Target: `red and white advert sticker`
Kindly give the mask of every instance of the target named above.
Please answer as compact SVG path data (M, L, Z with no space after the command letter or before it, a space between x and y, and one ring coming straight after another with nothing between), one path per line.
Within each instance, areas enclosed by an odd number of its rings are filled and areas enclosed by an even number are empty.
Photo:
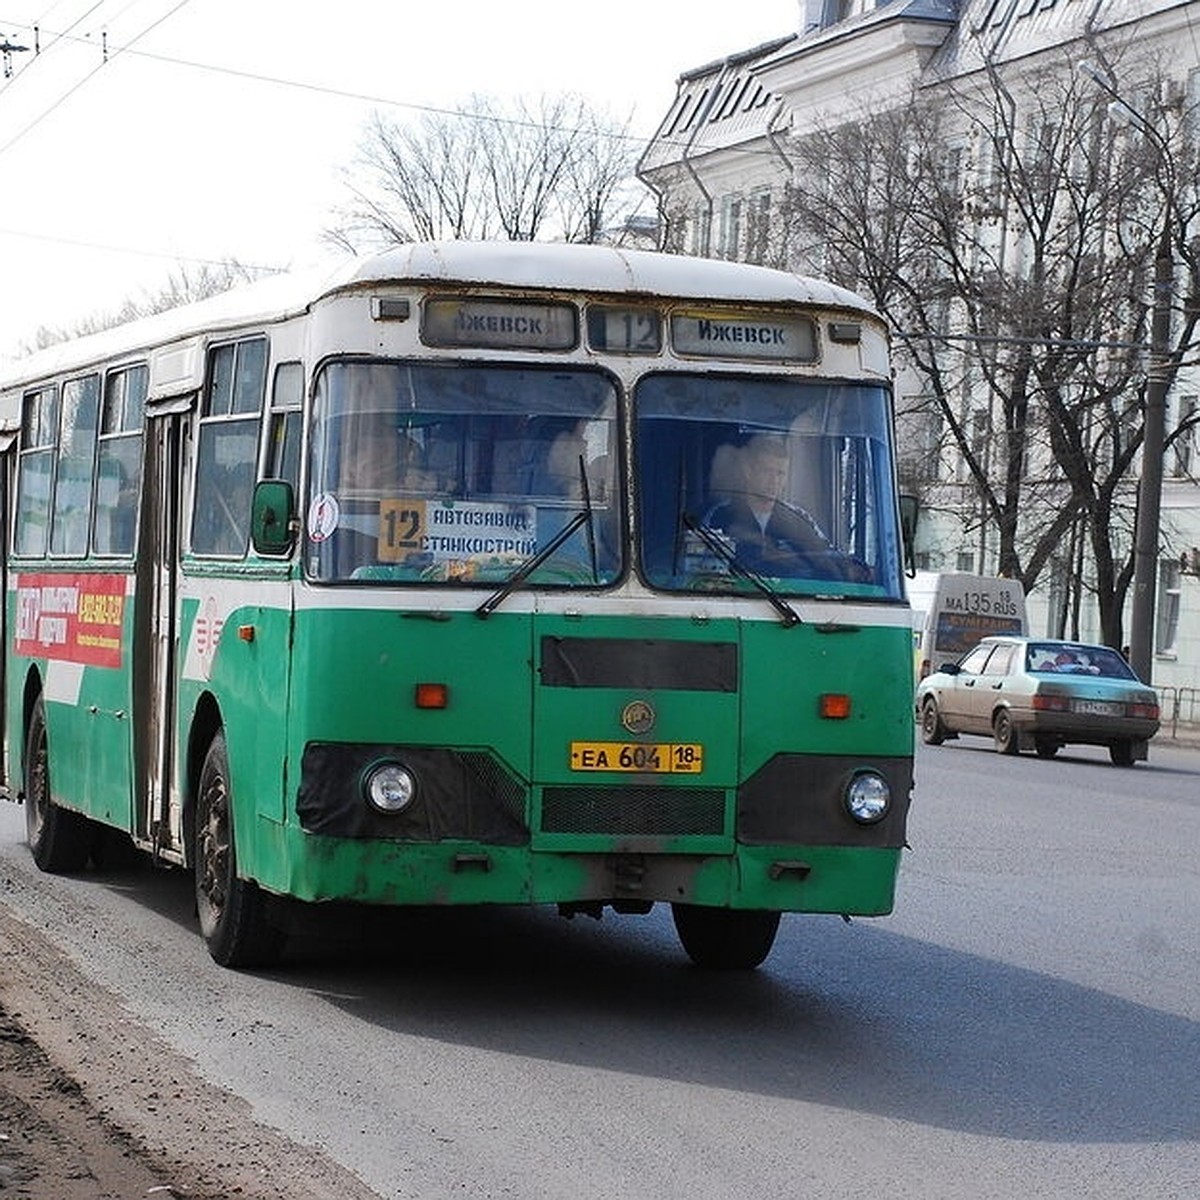
M19 574L16 579L16 623L14 648L15 654L103 667L121 667L123 642L122 631L126 598L126 575L68 574Z

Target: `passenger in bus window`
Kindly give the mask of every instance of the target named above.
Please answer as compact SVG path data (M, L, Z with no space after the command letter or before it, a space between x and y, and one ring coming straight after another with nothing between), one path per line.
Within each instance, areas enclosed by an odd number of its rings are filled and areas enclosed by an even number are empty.
M546 455L541 490L547 494L564 496L576 499L580 498L582 493L581 460L586 464L586 446L584 432L587 422L581 419L558 432L550 442Z
M346 427L351 436L342 443L339 482L340 490L351 492L363 492L378 496L434 493L437 481L433 473L426 468L424 449L412 435L398 431L393 414L374 414L372 419L361 419Z

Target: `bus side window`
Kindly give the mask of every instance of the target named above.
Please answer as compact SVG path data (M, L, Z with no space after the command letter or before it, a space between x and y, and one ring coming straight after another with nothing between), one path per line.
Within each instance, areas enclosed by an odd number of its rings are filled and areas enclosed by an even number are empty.
M45 554L47 547L55 445L58 426L58 389L53 385L27 394L23 398L16 508L15 553L21 556L39 557Z
M92 539L92 551L99 555L130 555L134 551L140 489L142 453L142 433L148 374L145 364L108 373L105 382L97 457L95 511Z
M282 479L290 483L295 491L299 488L301 423L301 409L303 397L303 365L299 362L286 362L275 369L272 391L269 438L263 473L263 478Z
M90 522L99 408L99 375L89 375L68 381L63 384L57 468L55 472L50 546L51 554L77 557L86 554Z
M255 338L216 347L210 352L208 379L200 415L191 539L191 549L195 554L228 557L244 557L247 545L267 359L265 338Z

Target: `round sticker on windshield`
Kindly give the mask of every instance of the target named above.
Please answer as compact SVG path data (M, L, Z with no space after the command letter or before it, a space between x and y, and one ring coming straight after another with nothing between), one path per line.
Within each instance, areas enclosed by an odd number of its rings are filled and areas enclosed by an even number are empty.
M314 498L309 509L307 525L309 538L314 542L322 542L331 536L338 527L340 514L339 503L332 493L323 493Z

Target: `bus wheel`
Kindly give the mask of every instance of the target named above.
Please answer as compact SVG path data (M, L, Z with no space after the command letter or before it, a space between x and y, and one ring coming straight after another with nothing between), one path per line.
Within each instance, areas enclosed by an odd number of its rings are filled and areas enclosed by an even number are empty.
M993 728L995 747L998 753L1009 755L1015 755L1019 753L1019 740L1008 710L1001 708L996 711L993 718Z
M699 967L730 970L750 970L761 964L772 948L780 918L779 912L714 908L676 903L672 905L673 919L682 945L692 962Z
M25 748L24 773L25 810L27 839L35 862L40 869L47 872L70 872L82 870L90 855L93 829L90 821L81 814L64 809L53 802L51 794L47 735L43 699L39 696L32 711Z
M267 965L277 959L282 949L283 935L268 919L268 899L252 881L239 878L234 837L233 806L224 733L218 731L209 747L201 771L195 812L194 875L196 904L202 934L213 959L222 966L237 968Z
M921 735L923 743L931 745L941 745L946 739L946 730L941 720L936 701L931 697L927 697L922 705L921 714Z

